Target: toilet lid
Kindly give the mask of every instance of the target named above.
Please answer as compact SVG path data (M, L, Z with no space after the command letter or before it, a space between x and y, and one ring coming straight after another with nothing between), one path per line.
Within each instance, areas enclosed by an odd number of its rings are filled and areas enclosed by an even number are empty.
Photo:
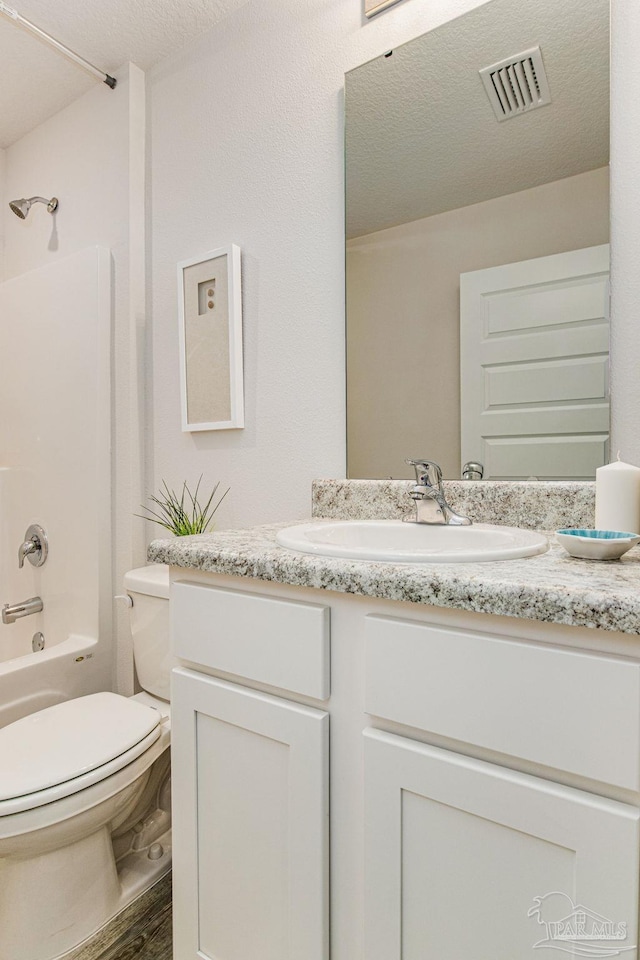
M0 729L0 801L24 796L76 778L105 764L128 751L159 727L161 719L158 711L137 701L113 693L103 692L67 701L39 711Z

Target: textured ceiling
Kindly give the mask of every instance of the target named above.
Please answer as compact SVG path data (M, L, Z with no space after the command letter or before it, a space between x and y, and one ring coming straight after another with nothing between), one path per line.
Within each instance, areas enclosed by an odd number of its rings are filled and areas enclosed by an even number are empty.
M608 164L609 150L609 0L495 0L349 73L346 88L347 138L347 235L352 237L518 191ZM477 70L540 44L552 94L552 104L502 122L496 120Z
M243 5L247 0L83 0L82 4L75 0L8 0L8 5L106 72L113 72L125 62L131 61L146 69L208 29L233 10ZM71 102L97 82L90 75L4 16L0 15L0 147L6 147Z

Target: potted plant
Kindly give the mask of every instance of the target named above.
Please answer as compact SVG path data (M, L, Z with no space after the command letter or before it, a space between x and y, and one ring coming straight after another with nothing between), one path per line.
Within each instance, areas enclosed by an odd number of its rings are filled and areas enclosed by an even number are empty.
M201 474L193 494L185 481L180 494L170 488L163 479L159 495L150 495L149 499L156 509L142 505L145 514L135 515L158 524L176 536L185 536L204 533L210 528L215 514L230 488L229 488L216 500L216 496L219 486L219 480L214 486L209 496L200 498Z

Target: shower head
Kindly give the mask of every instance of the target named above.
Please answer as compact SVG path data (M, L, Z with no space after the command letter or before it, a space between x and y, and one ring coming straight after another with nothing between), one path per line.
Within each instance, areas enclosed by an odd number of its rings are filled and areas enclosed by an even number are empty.
M58 200L54 197L49 200L38 196L27 199L24 198L12 201L9 204L10 208L15 215L24 220L27 216L32 205L37 202L44 203L47 207L47 211L52 214L58 209Z

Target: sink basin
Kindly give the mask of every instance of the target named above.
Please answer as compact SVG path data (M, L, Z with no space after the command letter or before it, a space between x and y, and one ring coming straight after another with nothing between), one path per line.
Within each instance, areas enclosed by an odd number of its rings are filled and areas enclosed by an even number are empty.
M397 521L318 521L285 528L277 534L277 543L294 551L317 555L360 560L372 560L390 562L425 563L477 562L525 558L546 552L548 548L547 537L537 532L511 527L482 524L467 526L435 526Z

